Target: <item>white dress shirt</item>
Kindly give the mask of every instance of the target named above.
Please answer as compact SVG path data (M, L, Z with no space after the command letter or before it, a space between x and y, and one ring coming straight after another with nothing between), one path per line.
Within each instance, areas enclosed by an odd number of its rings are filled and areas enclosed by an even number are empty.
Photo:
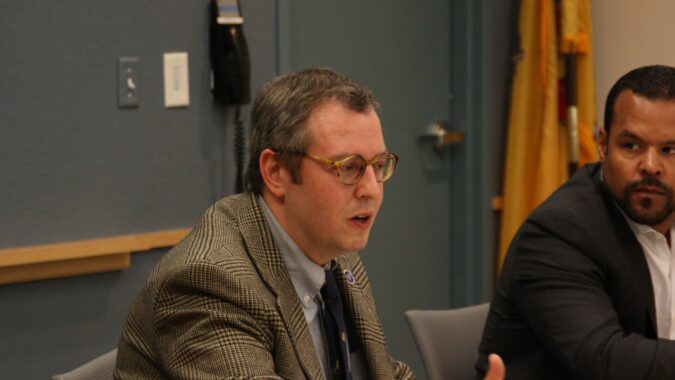
M675 338L675 251L672 243L673 241L675 226L671 226L669 233L671 238L670 247L665 236L649 226L637 223L630 219L627 215L623 214L634 233L644 252L650 272L654 293L657 324L657 334L659 338L674 340Z

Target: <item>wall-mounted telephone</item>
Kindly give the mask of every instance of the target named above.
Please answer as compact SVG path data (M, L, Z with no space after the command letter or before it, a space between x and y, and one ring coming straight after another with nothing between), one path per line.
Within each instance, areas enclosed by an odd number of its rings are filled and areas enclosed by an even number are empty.
M243 123L241 116L241 105L250 103L250 61L248 47L243 32L243 18L241 13L239 0L211 0L210 49L212 72L212 90L214 98L217 102L227 105L235 105L235 120L236 128L234 134L234 154L236 171L235 184L235 192L243 192L243 180L244 150L246 144Z
M211 5L210 47L213 78L213 94L216 101L230 105L250 103L250 59L247 45L243 32L243 19L240 9L240 4L238 0L212 0Z

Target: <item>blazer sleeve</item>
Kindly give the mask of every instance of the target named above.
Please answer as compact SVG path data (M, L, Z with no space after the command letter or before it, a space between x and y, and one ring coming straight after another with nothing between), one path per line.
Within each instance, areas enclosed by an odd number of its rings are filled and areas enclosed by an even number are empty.
M406 363L392 359L394 376L395 379L406 380L415 380L416 378L412 370Z
M224 271L217 265L202 261L181 267L165 279L158 292L153 309L157 346L155 351L167 377L173 379L220 379L230 377L240 378L259 377L274 379L282 379L275 371L275 361L273 357L274 338L267 322L273 319L271 307L251 280L247 282L244 269L235 277L235 270Z
M594 241L594 235L599 234L598 226L588 226L578 219L575 223L559 223L555 220L550 220L544 225L530 221L524 224L512 246L513 262L509 264L512 288L510 292L515 307L529 323L535 334L546 348L574 379L652 379L675 378L675 341L649 339L639 334L629 334L624 331L608 291L609 284L613 281L630 281L626 279L610 278L617 273L607 273L607 264L588 256L589 248L579 245L579 241Z

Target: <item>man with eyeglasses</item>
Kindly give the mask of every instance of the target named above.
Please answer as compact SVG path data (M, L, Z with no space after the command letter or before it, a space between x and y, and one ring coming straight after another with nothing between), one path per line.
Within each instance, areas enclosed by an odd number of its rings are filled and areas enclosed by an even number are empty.
M330 69L311 69L276 78L264 87L253 103L249 161L245 193L224 198L209 209L194 230L159 262L131 310L120 340L115 377L119 379L135 378L208 379L236 378L295 379L414 379L409 366L392 359L387 350L366 272L356 252L364 248L383 198L383 183L393 175L399 157L386 149L372 93L362 85Z

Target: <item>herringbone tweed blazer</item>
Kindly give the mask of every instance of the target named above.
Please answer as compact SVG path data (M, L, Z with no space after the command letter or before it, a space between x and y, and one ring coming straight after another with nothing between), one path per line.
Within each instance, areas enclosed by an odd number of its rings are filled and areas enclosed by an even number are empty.
M115 379L323 379L304 314L281 255L274 243L268 226L254 195L240 194L223 199L209 208L198 224L186 238L163 257L153 271L130 311L120 339L115 374ZM343 288L346 311L354 335L349 339L364 351L371 379L410 379L415 378L408 366L391 358L388 352L366 272L357 254L349 254L337 259L340 270L339 282ZM342 275L344 270L350 271L356 279L352 285Z

